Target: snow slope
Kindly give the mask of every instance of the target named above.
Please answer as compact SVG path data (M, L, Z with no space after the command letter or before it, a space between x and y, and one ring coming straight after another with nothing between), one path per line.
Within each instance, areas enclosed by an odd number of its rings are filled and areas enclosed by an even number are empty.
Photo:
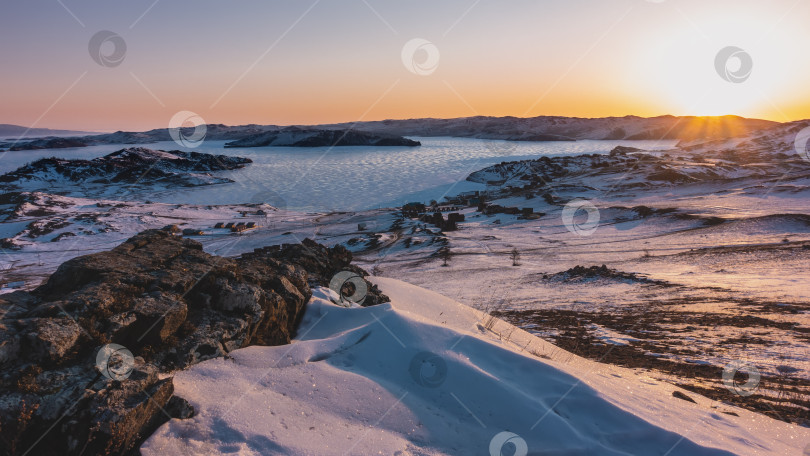
M369 308L346 308L331 303L335 296L329 290L318 289L310 302L297 339L291 346L252 347L232 352L233 359L217 359L202 363L175 375L176 394L190 401L198 413L188 421L174 419L161 427L141 448L143 455L257 454L382 454L415 455L453 454L658 455L799 455L810 440L809 430L687 393L697 404L671 396L676 387L649 378L645 374L576 357L500 320L490 320L479 312L433 292L392 279L373 278L393 303Z

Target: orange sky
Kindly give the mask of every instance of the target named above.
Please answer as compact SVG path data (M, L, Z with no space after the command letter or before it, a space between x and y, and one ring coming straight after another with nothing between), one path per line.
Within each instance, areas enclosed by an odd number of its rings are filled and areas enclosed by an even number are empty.
M0 20L0 27L15 45L3 47L0 123L101 131L161 128L179 110L195 111L210 123L308 124L415 117L455 117L475 115L558 115L579 117L732 114L782 121L810 118L810 62L805 57L804 46L809 40L810 3L791 0L757 1L667 1L660 3L639 0L495 1L402 2L356 1L311 3L246 1L237 9L225 2L195 2L196 9L179 2L161 2L144 15L151 1L120 4L65 2L65 6L37 0L9 7ZM88 41L99 30L112 30L127 43L124 62L111 68L99 65L89 56ZM725 81L714 64L718 52L726 46L737 46L750 56L754 68L744 82ZM402 47L414 37L429 41L438 51L438 66L429 74L414 74L403 64ZM429 55L424 49L413 55L417 66ZM115 46L108 41L100 54L110 53ZM740 61L727 62L732 72Z

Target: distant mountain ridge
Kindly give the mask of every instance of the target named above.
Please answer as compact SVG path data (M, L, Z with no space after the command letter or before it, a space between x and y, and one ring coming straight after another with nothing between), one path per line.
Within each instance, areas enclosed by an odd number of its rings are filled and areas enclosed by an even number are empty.
M777 122L733 116L709 117L684 116L680 117L669 115L649 118L633 116L596 118L545 116L527 118L482 116L448 119L429 118L328 124L309 126L250 125L230 126L219 124L207 124L206 140L242 141L246 144L254 143L263 135L271 138L289 129L327 131L342 130L353 134L395 137L414 136L430 137L443 136L516 141L632 140L677 140L687 142L724 139L742 136L781 125ZM141 132L123 132L70 137L69 141L58 138L49 138L17 143L0 143L0 149L29 150L48 148L83 147L104 144L140 144L171 140L169 129L164 128ZM300 147L331 145L319 140L310 144L305 141ZM191 135L195 128L181 128L183 135ZM268 144L283 145L271 139ZM321 134L322 139L330 135ZM371 143L367 145L386 145Z
M344 128L349 124L360 130L371 132L383 131L389 134L408 136L444 136L521 141L578 140L674 140L691 141L703 139L720 139L743 135L781 125L777 122L733 116L707 117L667 115L649 118L633 116L596 118L585 118L550 116L542 116L529 118L480 116L451 119L421 119L391 120L325 125L320 128Z
M68 130L60 130L44 128L29 128L24 126L9 124L0 124L0 138L12 140L15 140L23 136L27 138L50 136L63 136L61 137L98 134L92 132Z

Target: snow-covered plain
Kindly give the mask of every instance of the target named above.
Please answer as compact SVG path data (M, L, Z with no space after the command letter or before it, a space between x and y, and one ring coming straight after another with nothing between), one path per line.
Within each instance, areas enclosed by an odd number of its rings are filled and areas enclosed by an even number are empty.
M210 360L175 375L176 394L190 401L198 414L189 420L172 420L161 428L140 448L144 456L222 454L259 455L333 455L356 454L435 455L541 454L548 455L799 455L810 442L810 430L690 394L696 404L671 395L677 388L639 372L586 360L559 349L530 334L438 294L393 279L375 278L375 282L393 302L369 308L346 308L333 303L337 295L327 289L319 289L311 299L296 341L290 346L245 348L232 353L233 358Z

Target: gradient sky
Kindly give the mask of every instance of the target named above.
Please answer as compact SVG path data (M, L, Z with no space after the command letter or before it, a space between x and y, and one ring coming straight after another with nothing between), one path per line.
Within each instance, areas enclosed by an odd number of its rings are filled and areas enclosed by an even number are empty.
M0 124L103 131L163 128L178 110L195 111L209 123L307 124L397 118L485 115L643 116L733 114L783 121L810 118L810 64L805 47L810 40L810 2L799 0L494 0L410 1L352 0L244 1L116 0L6 0L1 7ZM410 73L401 62L402 46L414 37L432 41L441 52L437 70L426 77ZM116 32L127 42L127 54L122 65L110 69L95 63L88 52L89 39L101 29ZM746 50L753 59L753 72L745 83L728 83L714 70L717 51L732 44Z

